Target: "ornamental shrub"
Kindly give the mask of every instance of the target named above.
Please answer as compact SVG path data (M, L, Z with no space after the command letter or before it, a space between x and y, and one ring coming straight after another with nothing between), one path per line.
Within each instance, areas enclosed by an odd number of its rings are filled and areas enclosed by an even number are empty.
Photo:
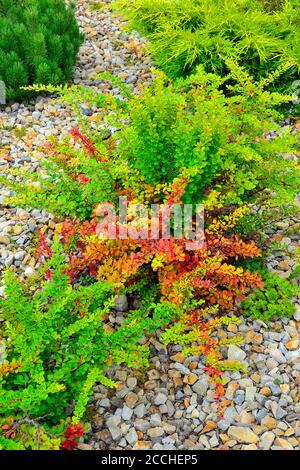
M300 294L300 288L290 282L275 275L266 272L263 274L264 288L261 290L256 290L241 303L241 308L244 314L267 322L268 321L275 317L281 318L290 317L295 313L295 306L292 302L293 298Z
M236 225L247 211L247 203L263 199L265 204L292 201L298 186L298 169L296 164L283 158L279 153L293 153L299 138L275 123L282 116L276 110L277 105L288 102L291 97L264 91L266 81L256 84L244 70L226 59L231 72L225 80L214 74L205 75L201 69L187 79L174 83L159 73L154 84L137 98L119 84L123 98L116 98L79 87L46 87L47 91L56 91L75 111L81 127L72 130L69 137L51 141L49 145L48 173L26 173L22 169L10 170L9 179L0 178L18 193L8 202L18 205L44 207L63 216L70 215L57 229L70 263L63 269L70 289L94 289L97 284L112 285L116 289L148 297L148 303L155 285L157 307L129 314L137 322L132 325L147 331L154 331L159 319L178 319L164 337L166 344L172 341L184 345L186 352L193 351L207 357L206 366L215 383L219 398L224 385L220 374L228 368L232 370L242 369L241 364L224 362L219 348L229 344L212 338L213 330L236 320L226 314L236 311L239 304L251 290L263 287L261 276L242 267L243 261L261 256L253 241L246 242L236 235ZM205 203L205 244L200 248L187 250L186 239L173 236L172 225L170 238L145 239L138 234L125 239L102 237L97 233L99 202L112 202L124 194L128 199L129 209L138 202L148 207L153 203L172 207L183 202ZM80 106L83 102L87 107L98 106L98 116L80 116ZM81 402L75 390L70 388L66 402L73 398ZM232 92L229 97L221 89L226 79ZM277 137L270 140L265 137L272 130L278 130ZM132 228L136 227L133 215L127 224ZM148 315L158 311L151 324ZM73 424L78 423L75 404ZM54 278L48 269L47 274L50 283ZM107 343L101 338L101 352ZM121 338L126 349L128 337ZM42 255L50 257L48 247ZM134 338L140 337L132 327ZM119 231L122 224L116 219ZM233 338L237 345L241 339ZM67 439L67 446L73 446Z
M116 202L116 193L115 189L116 179L112 171L111 152L109 139L110 135L105 125L101 127L96 123L91 123L87 117L79 115L83 103L96 105L104 117L103 122L107 121L106 111L114 106L121 106L121 103L113 102L110 95L106 96L93 90L82 86L64 87L46 86L48 92L58 92L63 96L63 100L71 106L80 126L70 129L69 135L49 138L45 146L44 151L47 157L42 160L37 171L23 168L8 170L9 177L0 174L0 181L15 192L14 196L7 199L10 204L34 208L43 208L59 216L75 217L84 220L91 218L96 204L107 201ZM37 91L45 90L45 86L28 87ZM98 132L93 132L94 126ZM89 137L92 133L93 141Z
M209 381L213 383L215 387L214 398L217 408L217 417L223 418L224 407L226 408L226 401L221 401L225 394L225 386L227 382L226 378L222 377L225 371L229 370L235 372L248 372L245 364L235 361L224 360L223 356L221 352L221 348L227 347L231 344L238 345L243 342L243 337L239 335L235 335L229 338L220 337L216 334L218 329L230 324L238 324L242 321L234 315L228 316L215 315L219 312L217 308L201 308L201 303L194 307L194 310L190 304L190 310L186 313L181 314L177 322L168 328L162 335L162 340L167 346L169 343L178 344L183 346L182 352L186 357L198 355L205 358L205 366L204 371L210 375Z
M205 71L226 75L228 71L224 57L232 59L244 67L257 80L276 70L278 66L285 65L288 69L284 75L273 84L277 88L288 87L299 77L300 67L300 34L299 29L300 13L298 0L266 1L252 0L176 0L116 0L116 9L129 20L129 28L139 31L150 39L150 49L159 65L173 78L190 74L200 64L204 66Z
M56 239L49 257L32 278L23 282L10 271L5 274L5 298L0 300L1 317L0 332L1 344L5 346L0 365L0 448L5 449L19 448L34 449L60 448L68 424L77 425L84 420L84 413L95 382L100 382L107 386L114 386L114 382L105 376L106 371L110 365L126 363L130 366L147 366L147 347L137 343L145 333L152 333L176 315L176 308L166 304L163 309L158 305L154 306L148 303L147 308L129 314L122 325L115 330L106 325L107 314L114 301L116 286L109 282L94 282L87 286L73 285L66 274L65 260L59 244ZM66 437L77 434L69 429Z
M20 88L34 83L41 84L51 83L56 84L63 83L71 79L77 53L83 38L75 18L73 2L67 6L64 0L22 0L18 1L12 0L0 0L0 79L6 83L7 100L20 100L26 96L26 92Z
M236 308L236 301L241 299L251 288L262 287L260 276L240 267L235 266L238 260L256 258L260 256L260 252L253 242L245 243L235 235L229 234L236 222L245 212L246 208L239 208L232 213L221 218L212 220L205 231L205 241L203 246L192 249L187 248L188 239L182 238L178 239L174 237L154 239L148 237L144 238L141 231L137 230L136 236L123 239L118 238L112 239L106 237L110 230L110 222L113 226L115 221L111 220L99 236L97 229L102 219L97 217L82 224L78 221L73 220L65 221L58 229L64 244L73 247L68 268L68 272L71 278L75 279L88 272L95 276L99 280L105 280L116 283L123 287L131 285L144 276L149 278L159 285L162 300L167 301L180 305L188 299L197 299L206 302L205 306L218 305L225 310L231 311ZM135 218L127 224L119 224L119 228L133 230L135 226ZM165 206L173 207L173 193L163 201ZM130 203L127 211L130 213ZM176 199L176 204L181 201ZM146 230L148 235L148 224Z
M218 327L238 320L225 314L237 310L238 304L252 288L263 288L260 276L235 265L245 260L261 256L253 242L245 243L231 232L238 220L247 208L240 208L232 213L216 219L207 214L210 221L205 231L205 240L203 246L187 250L186 239L177 239L171 235L168 239L145 239L138 235L123 239L111 239L106 237L106 232L112 230L108 220L103 231L99 234L97 227L101 219L97 217L82 224L78 221L70 220L66 221L57 229L66 248L72 247L70 254L69 274L76 282L88 274L99 280L117 283L126 290L139 296L146 290L153 292L153 284L156 289L156 301L163 305L170 302L177 307L176 323L162 335L166 344L174 342L185 346L184 353L199 354L205 358L205 365L216 388L216 400L219 404L218 413L222 414L220 400L224 393L224 381L220 378L225 370L244 370L242 363L224 361L219 347L240 343L242 338L236 337L224 342L212 337ZM167 187L159 186L154 194L147 193L150 200L155 196L157 201L169 206L171 211L174 204L178 204L187 184L187 177L183 175ZM126 226L118 221L118 230L135 228L134 215ZM137 204L138 199L132 199L128 193L128 199ZM165 195L165 199L158 199L162 191ZM148 231L149 227L147 221L143 228ZM112 227L116 222L112 219Z
M281 154L295 154L299 145L299 134L292 133L290 128L283 130L277 122L283 117L276 109L283 103L289 103L291 96L265 91L266 81L256 84L243 69L227 60L231 72L224 80L213 74L207 75L200 69L188 79L173 83L159 72L154 83L139 96L132 95L127 89L121 89L127 100L115 99L112 95L89 92L82 87L63 88L57 87L45 87L49 91L55 91L61 94L61 99L70 103L79 119L81 130L76 129L71 132L72 136L80 142L82 150L70 144L70 139L52 144L49 150L49 157L43 164L49 177L39 173L30 174L18 169L7 171L20 177L19 181L1 177L2 182L16 191L17 195L8 199L10 203L48 209L52 212L83 219L91 216L94 203L105 201L114 201L114 191L127 191L137 197L154 187L173 182L186 167L190 176L182 201L188 203L205 203L208 209L259 201L263 199L265 205L281 205L293 201L298 190L299 170L297 163L283 158ZM90 106L98 105L98 116L91 121L80 115L80 102ZM225 81L230 83L231 97L226 96L221 88ZM276 137L266 138L271 129ZM111 127L115 128L114 135L108 134ZM278 75L274 74L267 81L271 81Z
M83 220L91 217L96 204L107 201L116 202L116 196L113 177L110 172L109 162L100 153L98 148L77 128L73 128L71 132L60 141L56 139L49 140L47 147L48 158L41 165L41 171L24 174L23 169L11 172L16 178L4 183L17 192L17 196L8 198L11 204L20 204L24 207L43 208L59 216L65 216L78 217ZM74 140L79 144L74 146Z
M277 123L281 116L277 109L280 104L290 102L290 96L265 91L265 83L255 83L245 71L227 59L231 72L224 80L213 74L206 75L201 68L187 80L173 83L160 73L154 82L142 95L129 100L127 110L129 123L116 138L121 140L117 150L128 162L129 166L140 174L140 179L151 185L170 181L178 175L183 167L194 170L194 175L187 189L183 201L188 203L203 201L208 193L215 191L214 195L223 205L240 203L251 198L252 194L256 197L268 188L277 202L287 198L293 200L298 188L299 171L296 164L288 162L278 155L282 153L295 153L299 144L299 136L291 136L291 129L283 131ZM278 138L267 141L265 137L271 129L278 132ZM226 82L231 91L231 97L226 96L222 90L222 85ZM272 81L276 76L270 76L268 82Z

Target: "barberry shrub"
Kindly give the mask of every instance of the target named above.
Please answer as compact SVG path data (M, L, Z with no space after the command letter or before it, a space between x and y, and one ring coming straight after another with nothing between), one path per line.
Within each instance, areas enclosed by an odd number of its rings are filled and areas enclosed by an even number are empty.
M151 51L158 64L173 78L190 74L199 65L203 65L206 72L227 75L228 69L224 57L234 60L257 79L265 77L282 65L286 66L287 70L284 76L274 82L274 86L278 89L291 86L292 82L299 77L300 68L299 33L298 25L300 20L299 4L298 0L268 1L250 0L190 0L117 0L115 3L117 10L129 20L129 29L137 30L149 38Z
M104 117L107 109L111 111L114 106L122 108L123 104L117 100L112 102L111 96L100 93L93 89L80 86L74 86L70 88L66 86L44 86L40 85L26 88L39 92L45 89L51 93L58 92L63 96L62 100L71 106L80 126L72 128L67 136L50 137L42 150L47 158L43 158L36 170L21 168L8 170L9 178L0 174L0 181L14 192L14 196L8 198L7 202L12 205L39 209L43 208L59 216L80 218L82 220L90 219L96 204L107 201L115 203L117 195L115 189L116 181L111 160L111 144L107 123L107 116L103 119L104 127L90 121L87 117L80 114L83 102L97 107Z
M264 288L261 290L256 290L244 300L241 302L241 309L244 315L253 317L267 322L268 321L275 318L287 318L292 316L295 312L296 308L292 301L296 296L300 296L300 288L289 281L273 274L267 273L263 273Z
M198 302L193 310L189 304L189 310L180 315L179 319L162 334L162 341L167 345L171 343L183 346L182 352L186 357L198 355L203 359L205 357L205 364L204 371L210 376L209 380L215 388L214 399L217 406L217 416L222 419L224 409L227 405L224 399L225 392L226 378L222 377L225 371L242 372L247 372L246 364L236 361L230 361L224 358L220 349L232 345L240 345L243 341L243 336L237 335L230 338L226 338L218 336L218 330L222 329L230 324L238 325L241 321L238 317L231 315L230 316L218 314L218 310L216 307L208 308L201 307L201 302Z
M140 296L143 291L152 292L149 286L158 286L157 306L152 309L160 314L154 318L176 318L178 322L165 332L164 338L167 344L172 341L184 345L187 353L192 350L207 356L206 367L217 387L217 397L221 397L224 385L221 375L227 368L234 370L242 369L241 364L231 364L222 360L219 347L229 345L212 337L214 330L235 320L230 316L249 292L264 285L260 276L242 267L243 260L260 257L260 251L252 241L246 242L236 235L236 224L248 210L245 203L263 200L268 205L292 201L298 185L298 170L296 164L281 157L279 153L293 153L299 138L288 130L282 131L275 121L282 116L275 110L278 105L289 102L290 97L265 91L263 82L256 85L243 69L226 59L231 71L227 79L233 92L228 97L222 90L223 79L213 74L205 75L200 68L195 75L175 83L170 82L163 74L159 74L152 86L137 98L119 84L127 99L116 99L110 94L102 95L96 92L88 92L83 88L47 87L47 91L56 91L78 114L81 102L90 107L98 105L99 115L90 118L79 115L80 128L73 129L69 137L51 142L49 148L50 174L29 174L30 184L6 181L18 194L8 202L46 208L63 216L71 216L56 229L70 260L64 270L72 285L85 285L87 279L93 279L90 289L98 283L109 283L117 288ZM129 210L140 202L149 208L153 203L168 206L171 212L175 204L203 202L206 210L205 239L202 247L187 249L188 239L175 237L171 228L170 237L158 239L140 236L134 216L129 218L126 229L137 229L136 235L123 239L98 235L100 201L112 202L119 196L127 196ZM125 229L118 217L111 219L106 228L108 233ZM68 432L65 445L73 447L77 434L73 429ZM143 314L139 311L129 315L135 315L138 328L142 325ZM265 135L274 128L279 132L276 138L267 140ZM27 177L20 169L12 175ZM151 331L148 317L144 331ZM66 188L66 194L61 194L61 188ZM50 256L47 248L43 256ZM121 340L127 345L128 337ZM232 342L241 341L237 336ZM76 193L76 204L72 199Z
M188 239L177 239L172 236L166 239L152 239L140 237L142 233L148 232L150 221L143 222L141 232L137 227L134 216L125 226L117 219L105 222L103 231L98 233L100 221L97 217L82 224L73 220L65 221L58 229L65 247L73 246L73 256L70 252L69 276L75 281L88 274L94 276L99 281L109 281L118 284L127 291L140 295L143 290L154 284L158 289L156 300L161 305L172 303L178 310L174 324L163 335L163 339L166 344L173 342L184 346L184 354L199 354L205 357L206 368L216 388L216 399L218 403L224 393L224 381L221 376L225 370L244 370L243 365L236 362L232 363L224 360L219 347L231 344L239 344L241 340L238 336L226 341L215 339L213 335L218 327L238 320L232 316L239 303L252 289L262 288L263 284L259 275L236 265L244 260L260 257L260 252L252 242L245 243L232 233L234 226L246 209L244 207L217 219L208 216L211 220L205 231L205 240L202 246L191 249L187 248ZM170 211L178 203L188 180L184 175L165 189L164 209L169 204ZM126 228L131 234L130 238L120 239L111 239L105 236L113 231L116 222L120 234ZM133 234L132 229L137 230L136 238L132 238ZM218 411L221 416L221 402ZM154 196L149 194L150 199Z
M110 164L95 145L77 128L73 128L68 135L64 136L60 139L53 138L48 141L44 150L47 154L48 158L41 162L41 167L33 173L30 169L24 172L24 168L8 171L15 178L8 180L2 177L0 179L15 192L15 196L9 197L7 201L11 204L29 208L43 208L58 216L77 217L83 220L91 218L94 209L97 204L108 201L115 203L117 197L114 185L115 181L110 170Z
M83 36L80 32L75 18L73 2L67 5L64 0L29 0L23 1L1 0L0 5L0 78L6 85L7 100L20 100L29 94L20 88L34 83L39 84L46 84L51 83L56 84L63 83L71 79L72 73L76 58Z
M296 154L299 143L299 134L292 132L292 128L282 129L278 123L282 116L277 109L282 104L290 103L291 96L265 91L265 85L275 79L276 74L269 77L267 82L255 83L245 71L231 61L225 60L231 72L224 80L213 74L207 75L200 69L188 79L173 83L159 72L154 83L138 97L123 88L119 91L125 93L126 100L115 99L112 95L90 92L82 87L64 88L47 86L46 90L61 93L61 99L71 104L79 120L81 130L73 129L72 138L80 142L82 150L72 144L69 138L48 148L49 158L42 165L46 167L48 178L42 173L24 174L20 169L8 171L21 177L21 184L12 179L0 179L18 194L8 202L35 207L45 207L51 212L83 219L91 216L93 207L97 202L112 201L118 192L125 191L135 197L171 182L186 168L191 177L182 199L186 203L204 203L208 209L231 205L240 205L246 202L259 203L262 199L265 206L291 204L298 190L299 170L298 164L281 156L287 154ZM80 101L90 107L97 106L98 114L92 121L80 115ZM231 96L226 96L222 88L225 81L231 90ZM113 135L108 134L111 126L115 129ZM272 130L275 137L266 138Z
M97 277L98 281L105 280L125 286L131 285L143 276L154 278L160 287L162 300L180 305L188 299L205 300L205 306L218 305L226 311L231 311L235 309L236 300L240 299L252 288L262 286L261 277L233 264L238 260L256 258L260 256L260 252L253 242L246 243L233 234L232 230L236 222L245 212L246 208L240 208L218 220L213 219L204 232L205 238L203 244L194 248L188 244L189 239L172 237L155 239L149 238L148 226L141 229L147 232L145 237L137 227L135 217L124 226L117 218L105 222L104 231L99 232L100 219L96 217L82 224L78 221L66 221L58 228L64 245L75 247L74 256L70 256L69 275L74 279L87 272ZM111 239L108 235L113 229L116 222L119 230L128 230L131 236L124 239L118 237ZM172 192L164 201L164 207L168 205L171 212L175 205ZM176 192L180 185L175 185Z
M105 374L110 365L126 363L130 366L144 366L147 362L147 347L137 343L145 333L152 333L176 315L176 308L166 304L163 310L158 306L147 305L147 309L137 311L129 314L120 328L114 329L106 325L109 310L115 300L116 286L110 282L94 282L87 286L73 285L67 275L65 260L59 244L56 240L49 256L31 280L24 281L18 278L9 270L5 276L5 298L0 300L1 316L0 334L5 347L4 357L0 365L0 448L8 449L15 448L40 449L59 448L64 441L64 448L72 446L81 433L71 428L65 433L68 423L77 426L84 420L85 409L95 383L100 382L107 386L115 385Z
M273 205L287 200L292 201L297 191L299 171L295 162L288 162L282 158L281 154L296 153L300 137L292 134L290 128L283 131L277 123L282 117L277 108L282 104L290 102L291 96L265 91L266 82L257 83L240 67L231 61L225 60L231 71L224 80L214 74L206 75L201 68L187 80L173 83L160 73L152 85L140 97L132 97L127 106L129 122L128 126L123 127L118 148L120 156L127 160L130 168L139 172L141 180L150 185L171 181L180 174L182 168L189 168L195 173L183 197L184 202L204 202L209 193L211 202L223 205L254 201L262 196L266 197L265 189L269 191L269 199L273 199ZM278 137L267 141L266 136L271 130L278 131ZM227 82L232 94L228 97L222 90L223 84ZM275 75L268 77L268 83L274 79Z

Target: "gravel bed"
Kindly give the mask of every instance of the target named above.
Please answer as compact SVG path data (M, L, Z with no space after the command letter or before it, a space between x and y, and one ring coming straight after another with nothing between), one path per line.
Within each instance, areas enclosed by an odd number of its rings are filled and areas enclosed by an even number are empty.
M223 419L218 419L213 388L205 371L202 357L184 358L178 345L166 348L160 341L160 332L149 340L152 356L150 369L146 371L128 370L124 367L112 368L108 375L119 383L116 392L97 385L90 404L94 415L87 443L80 443L80 449L187 449L300 450L300 355L299 348L300 306L299 299L295 299L297 311L292 319L281 319L268 324L243 318L239 327L233 324L217 333L223 337L230 337L238 332L246 338L241 347L230 346L227 358L245 361L248 366L248 374L227 373L226 406ZM86 36L80 51L73 82L92 87L99 87L95 74L108 70L134 86L137 92L140 84L147 85L151 80L151 60L147 55L136 52L145 45L142 39L122 33L120 29L122 22L110 13L104 2L79 0L77 10L78 21ZM45 157L42 148L48 136L66 134L76 124L68 108L61 104L53 104L50 97L41 96L29 104L13 104L0 111L0 169L26 167L38 172L40 161ZM43 210L25 210L6 206L4 200L10 191L0 187L0 271L9 266L28 277L33 273L36 262L31 249L38 229L51 238L56 225L54 217ZM287 278L296 266L294 253L300 242L300 216L278 222L276 230L269 233L270 238L276 238L280 246L268 259L268 270ZM119 313L112 320L112 326L123 321L124 313ZM4 286L0 283L0 295L4 294ZM96 10L98 4L103 6Z

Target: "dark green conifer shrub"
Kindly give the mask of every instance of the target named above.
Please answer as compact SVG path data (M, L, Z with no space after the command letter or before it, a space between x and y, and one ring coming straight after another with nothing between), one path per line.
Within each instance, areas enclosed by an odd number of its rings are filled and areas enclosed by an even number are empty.
M39 84L59 84L70 80L78 51L83 38L76 21L74 14L74 4L67 6L63 0L4 0L0 0L0 78L6 85L7 100L20 100L28 93L20 88L34 83Z

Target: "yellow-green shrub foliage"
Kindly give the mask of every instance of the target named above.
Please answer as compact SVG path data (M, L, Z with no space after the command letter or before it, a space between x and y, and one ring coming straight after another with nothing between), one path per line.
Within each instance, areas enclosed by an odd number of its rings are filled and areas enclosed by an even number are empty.
M247 71L257 79L264 77L282 65L287 65L289 69L282 78L274 83L277 88L289 87L299 74L300 68L300 34L299 30L300 12L298 0L268 1L250 0L116 0L116 9L129 20L129 28L137 30L149 38L150 48L157 62L172 77L185 76L194 71L197 65L202 64L206 72L216 72L225 76L228 72L223 56L232 59L246 68Z
M5 347L0 364L0 448L58 448L68 423L78 424L83 419L87 403L92 393L92 388L96 381L108 386L114 386L113 382L104 375L109 365L126 363L130 366L141 366L147 364L147 347L136 344L145 333L151 333L166 323L175 315L172 307L166 305L163 311L157 306L147 306L147 310L134 312L128 315L123 324L117 329L107 328L106 323L107 314L115 298L115 286L108 282L94 282L87 286L74 287L66 274L66 264L59 245L56 241L52 255L34 277L24 282L8 270L5 277L5 298L0 301L1 316L3 320L0 325L0 338ZM49 436L55 438L49 443Z

